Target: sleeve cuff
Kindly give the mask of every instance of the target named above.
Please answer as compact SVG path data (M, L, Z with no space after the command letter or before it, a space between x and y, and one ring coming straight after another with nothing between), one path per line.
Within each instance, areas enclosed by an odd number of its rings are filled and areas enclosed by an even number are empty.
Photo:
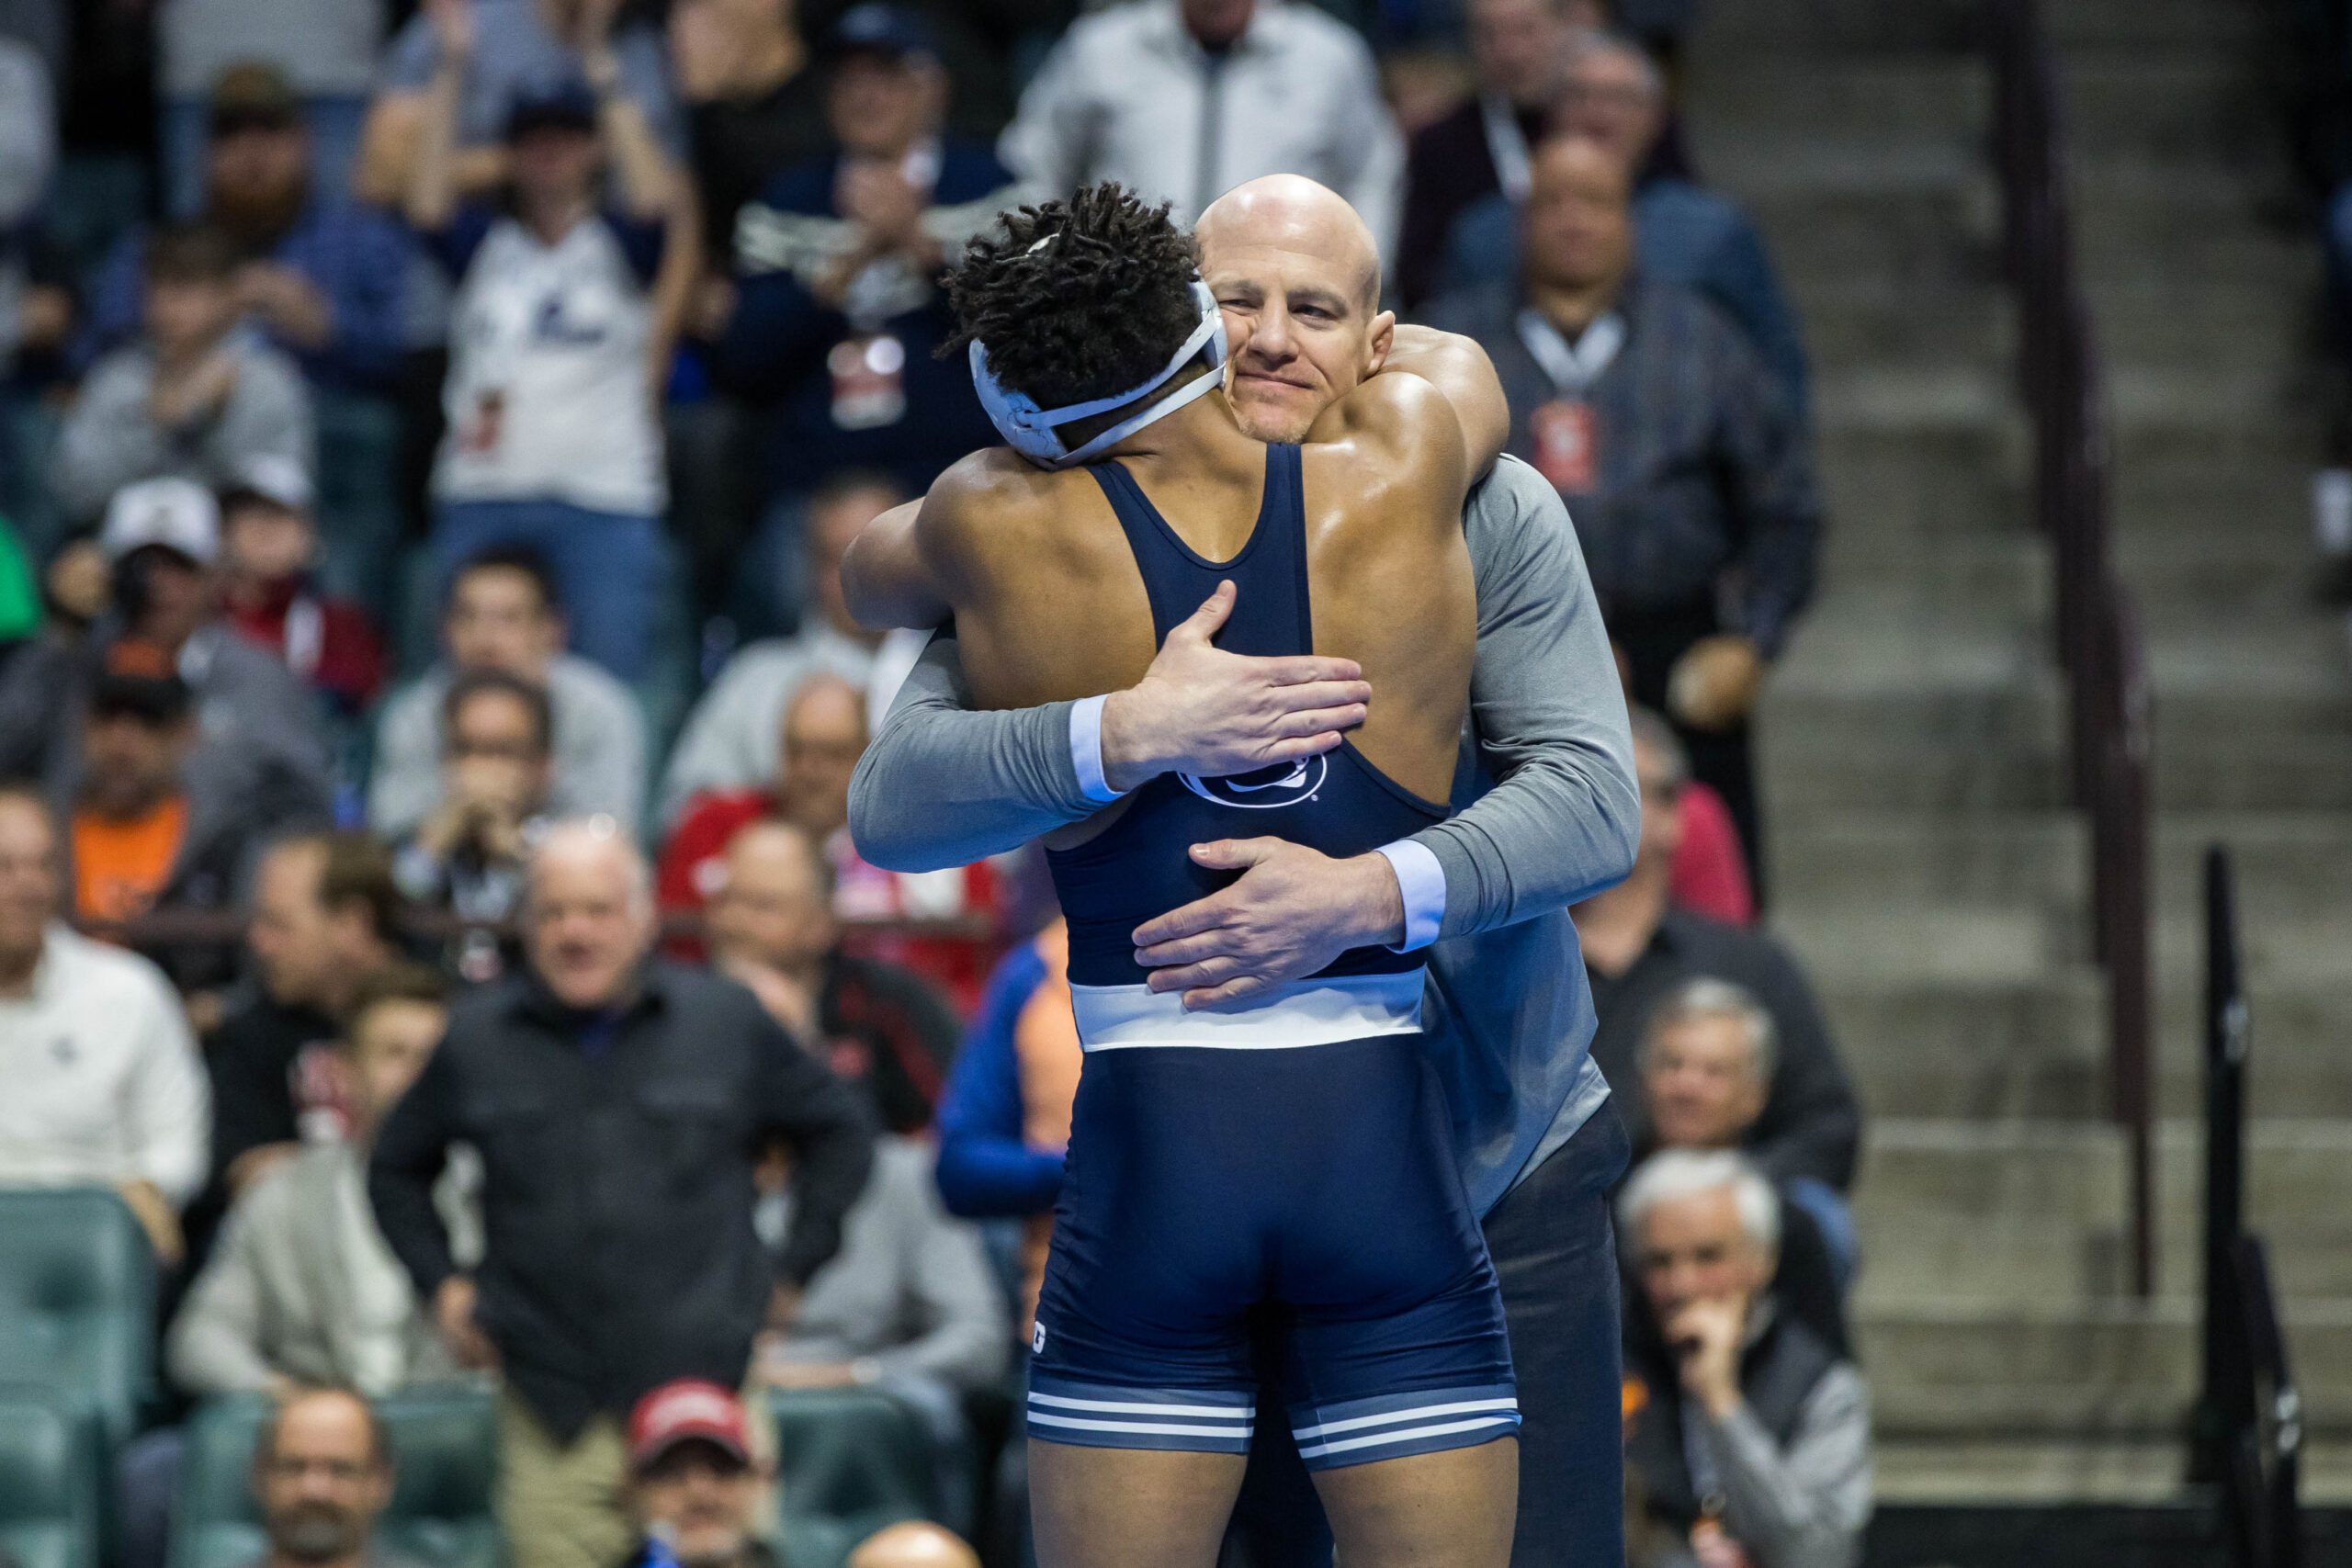
M1429 945L1438 938L1446 908L1446 882L1444 871L1434 852L1420 843L1407 838L1381 847L1376 852L1388 861L1396 878L1404 909L1404 940L1393 950L1410 953Z
M1107 694L1080 699L1072 705L1069 723L1071 758L1080 787L1086 799L1096 804L1107 804L1121 798L1125 792L1113 789L1107 784L1102 763L1101 739L1102 716Z

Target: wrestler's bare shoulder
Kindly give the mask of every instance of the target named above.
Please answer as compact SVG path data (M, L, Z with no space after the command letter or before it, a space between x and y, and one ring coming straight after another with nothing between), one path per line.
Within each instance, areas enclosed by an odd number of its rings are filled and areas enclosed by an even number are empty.
M1067 490L1071 475L1040 468L1004 446L976 450L953 464L933 482L922 504L917 528L925 552L936 558L967 560L985 558L1053 534L1060 510L1058 499Z

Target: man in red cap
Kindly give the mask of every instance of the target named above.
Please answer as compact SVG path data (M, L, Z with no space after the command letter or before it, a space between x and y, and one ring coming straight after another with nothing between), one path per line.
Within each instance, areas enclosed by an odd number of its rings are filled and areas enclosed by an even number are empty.
M735 1393L707 1381L680 1378L645 1393L632 1410L627 1430L629 1472L627 1505L641 1542L628 1559L629 1568L666 1562L684 1568L779 1568L774 1544L760 1538L754 1522L774 1468L755 1448L744 1405ZM888 1527L859 1544L849 1558L853 1568L978 1568L978 1559L964 1542L938 1526L913 1520Z

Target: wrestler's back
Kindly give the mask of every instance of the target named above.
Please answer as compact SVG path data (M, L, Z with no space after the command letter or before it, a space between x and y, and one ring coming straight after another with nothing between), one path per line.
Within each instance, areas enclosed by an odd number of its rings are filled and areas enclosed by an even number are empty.
M1365 758L1405 789L1441 802L1450 794L1476 637L1476 593L1460 525L1460 444L1442 400L1411 378L1387 377L1378 417L1357 436L1302 449L1307 574L1316 654L1357 660L1374 693L1366 721L1350 739ZM1085 696L1134 684L1157 653L1150 604L1133 552L1102 488L1084 470L1045 472L1000 449L967 457L951 475L957 509L954 525L931 536L947 556L963 661L979 706L1012 708ZM1257 522L1267 472L1263 446L1235 437L1126 455L1118 459L1185 545L1208 561L1231 560L1248 543ZM1397 438L1396 421L1445 421L1437 436L1422 427ZM1217 398L1194 406L1231 427Z

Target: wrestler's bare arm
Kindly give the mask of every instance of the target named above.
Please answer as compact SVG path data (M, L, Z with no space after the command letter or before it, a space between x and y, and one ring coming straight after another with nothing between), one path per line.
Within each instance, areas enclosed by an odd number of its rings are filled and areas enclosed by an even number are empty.
M1379 373L1365 384L1375 385L1384 376L1410 375L1429 383L1438 390L1456 418L1473 478L1487 473L1508 442L1511 421L1508 400L1487 353L1471 338L1415 325L1400 324L1393 329L1392 344ZM1356 415L1345 397L1326 410L1307 434L1309 443L1326 443L1344 439Z

